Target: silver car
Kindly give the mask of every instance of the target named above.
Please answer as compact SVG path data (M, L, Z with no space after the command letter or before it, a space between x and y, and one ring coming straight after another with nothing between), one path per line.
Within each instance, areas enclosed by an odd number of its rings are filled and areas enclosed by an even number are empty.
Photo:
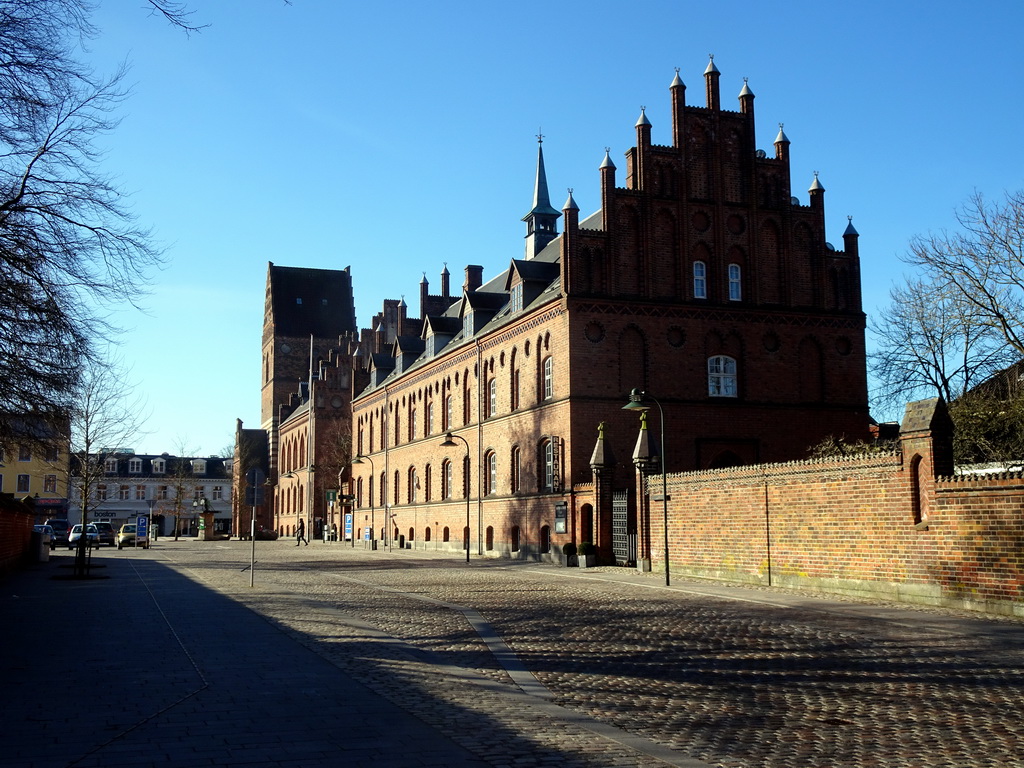
M93 524L86 524L86 530L87 546L99 548L99 534L96 528ZM82 535L82 524L76 524L73 527L68 540L68 549L74 549L77 547Z

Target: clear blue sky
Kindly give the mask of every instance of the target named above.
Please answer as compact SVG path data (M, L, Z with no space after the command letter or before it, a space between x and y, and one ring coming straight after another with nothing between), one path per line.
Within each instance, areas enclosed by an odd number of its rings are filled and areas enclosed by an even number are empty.
M1024 186L1022 97L1024 2L881 2L581 2L357 2L322 0L188 0L206 29L189 37L126 0L102 0L96 21L103 34L90 45L90 60L102 70L128 58L135 92L125 106L123 123L110 138L106 166L132 194L133 209L167 247L168 267L156 275L146 314L124 312L123 353L152 413L135 449L155 453L189 447L205 455L232 443L235 418L259 427L260 355L266 264L352 269L357 316L364 327L385 299L406 296L412 313L418 312L418 285L424 271L436 292L445 262L459 285L465 264L481 264L490 278L523 253L523 216L530 208L538 128L542 129L552 202L559 208L570 186L584 216L599 208L598 168L607 145L617 165L635 140L634 122L645 104L656 144L671 144L668 87L678 66L692 104L703 105L703 71L711 52L721 72L722 105L733 110L745 76L754 94L759 146L769 151L781 121L791 142L793 185L803 202L816 169L824 186L828 239L840 246L848 214L860 233L865 309L871 318L905 268L897 259L913 235L952 226L954 210L976 189L994 197Z

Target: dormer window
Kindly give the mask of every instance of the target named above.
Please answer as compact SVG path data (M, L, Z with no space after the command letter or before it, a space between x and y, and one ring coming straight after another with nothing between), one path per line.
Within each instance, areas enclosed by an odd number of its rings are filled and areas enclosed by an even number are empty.
M142 472L142 460L138 458L134 458L129 460L129 473L137 474Z
M523 283L519 282L512 286L510 292L510 308L512 312L518 312L522 310L524 305L524 298Z
M117 458L109 458L105 460L104 466L104 470L106 474L116 474L117 470Z
M463 335L467 338L472 336L474 332L473 316L471 312L467 312L463 318Z
M161 474L165 473L165 460L161 458L162 459L152 459L151 464L152 472L155 474Z
M193 474L198 475L204 475L206 472L206 460L196 459L191 461L192 470Z

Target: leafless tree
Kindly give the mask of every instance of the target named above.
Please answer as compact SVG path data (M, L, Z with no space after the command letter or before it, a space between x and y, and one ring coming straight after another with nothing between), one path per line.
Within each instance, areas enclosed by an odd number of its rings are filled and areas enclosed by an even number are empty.
M101 170L101 154L96 141L118 124L113 114L125 96L122 70L100 79L75 59L75 41L95 33L89 22L90 4L84 0L0 0L0 399L12 412L62 412L74 407L81 372L102 362L95 349L112 329L105 319L106 308L125 302L135 303L145 287L149 270L162 261L148 230L137 226L120 189Z
M129 445L141 432L141 425L145 417L144 408L139 398L134 396L126 374L116 361L103 360L89 365L83 371L71 412L69 441L74 459L68 485L80 499L83 534L80 538L75 563L75 574L85 575L87 539L83 532L91 517L105 502L99 487L107 483L104 462L107 453Z
M877 385L874 395L875 404L884 411L899 413L907 401L919 398L940 396L950 403L1013 361L1012 351L1000 334L983 321L977 308L965 300L960 290L941 279L910 277L890 291L890 305L881 311L871 328L878 348L871 356L870 363Z
M973 308L973 316L977 322L998 332L1019 357L1024 355L1024 191L1005 194L1003 202L990 203L977 191L956 215L960 230L915 238L911 243L907 262L922 269L924 274L956 291L963 303Z

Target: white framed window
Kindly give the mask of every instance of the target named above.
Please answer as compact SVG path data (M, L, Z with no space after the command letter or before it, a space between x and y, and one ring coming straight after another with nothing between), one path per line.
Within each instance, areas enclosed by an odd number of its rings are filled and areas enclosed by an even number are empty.
M49 474L44 476L44 493L56 493L57 489L57 476L53 474Z
M472 312L467 312L463 318L463 336L466 338L473 336L473 328L474 326Z
M707 268L705 262L697 260L693 264L693 295L695 299L707 299Z
M160 458L161 459L152 459L151 464L152 472L155 474L164 474L166 470L165 471L166 464L164 459Z
M488 383L488 415L493 417L497 412L497 378L491 378Z
M510 292L510 310L513 312L517 312L523 310L524 302L523 283L519 282L512 286Z
M542 470L541 485L540 491L549 492L553 490L554 486L554 470L555 460L554 453L555 447L553 441L549 439L544 441L541 447Z
M737 380L737 367L735 359L728 356L721 355L709 357L708 362L708 395L714 397L738 397Z
M201 500L206 497L205 486L198 486L194 491L193 497L195 501Z
M426 418L425 431L426 435L430 435L434 433L434 406L432 401L427 404L426 411Z
M497 466L496 453L492 451L485 456L485 465L487 469L487 486L485 490L485 494L492 494L496 492L497 488Z
M415 405L410 406L409 423L409 440L411 441L416 439L418 415Z
M742 300L741 268L739 264L729 264L728 269L728 277L729 301L738 301Z
M116 474L117 470L117 458L106 458L104 465L104 469L105 473L110 474Z
M129 464L128 469L129 473L137 474L142 472L142 459L138 458L134 458L129 460Z
M543 399L547 400L553 398L553 359L549 356L543 361Z
M17 479L17 493L30 493L30 475L26 474L18 474Z
M216 501L224 498L222 486L214 486L212 490L212 499Z
M118 500L130 500L130 487L127 485L120 485L118 491Z
M451 460L446 459L442 465L442 485L441 494L442 498L447 499L452 498L453 466Z
M146 500L147 496L147 487L144 485L135 485L135 500Z
M167 500L169 497L169 486L165 485L160 485L162 486L158 486L157 493L157 500Z
M106 484L101 484L96 486L96 499L100 501L107 500L108 496L108 490Z
M191 461L192 470L193 474L201 475L206 474L206 461L202 459L196 459Z
M454 407L454 396L451 394L447 394L445 398L444 422L442 426L442 430L447 430L451 429L453 425Z

